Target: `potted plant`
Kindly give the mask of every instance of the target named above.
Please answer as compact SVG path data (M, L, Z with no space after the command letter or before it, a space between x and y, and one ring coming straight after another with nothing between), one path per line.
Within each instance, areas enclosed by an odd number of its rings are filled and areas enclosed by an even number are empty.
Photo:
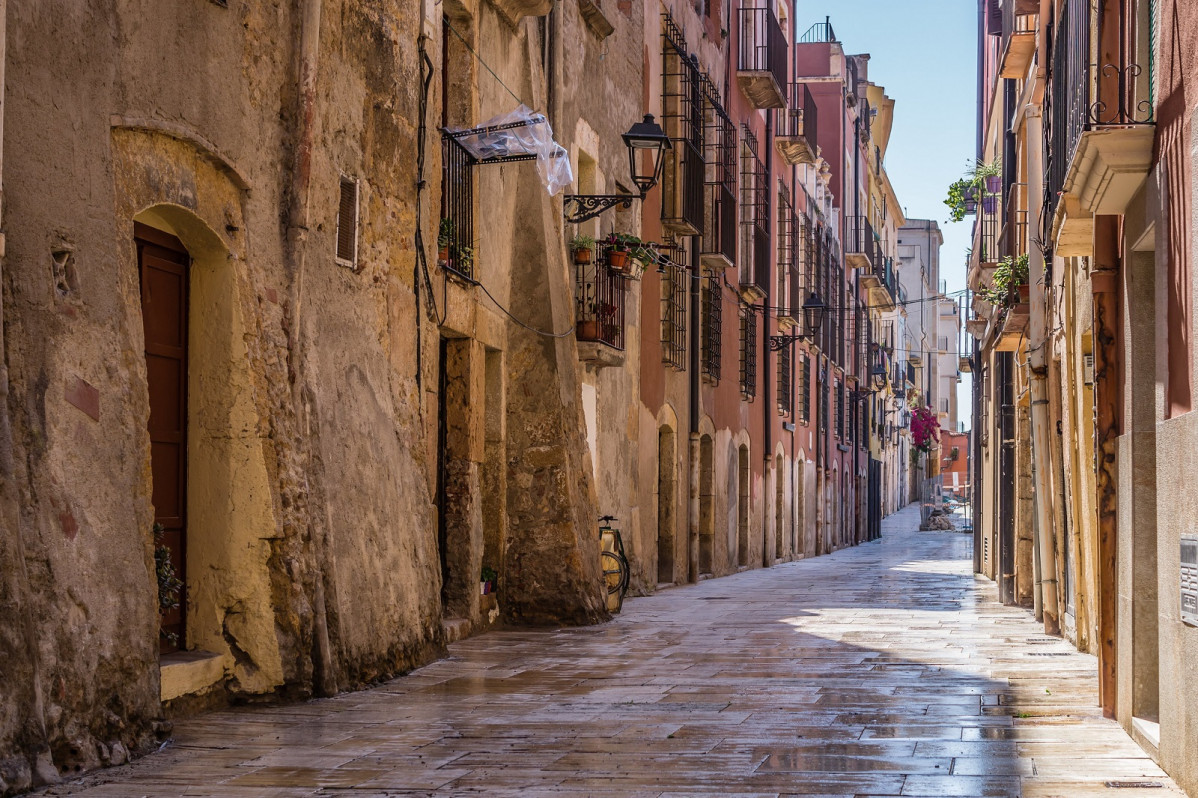
M489 566L484 565L481 570L480 579L480 591L482 595L487 595L494 592L497 581L497 572Z
M600 337L600 326L594 293L594 285L588 282L583 285L582 295L577 298L578 310L576 324L576 340L581 341L598 341Z
M978 200L980 196L985 213L994 213L997 208L997 196L1001 190L1001 159L989 164L981 161L975 162L967 175L953 182L948 189L948 194L944 202L950 209L950 219L954 222L962 221L966 215L976 213Z
M1016 257L1009 256L1000 261L993 274L990 287L979 293L983 299L999 307L1009 307L1018 302L1026 302L1030 292L1028 285L1029 277L1029 264L1028 255L1024 254Z
M443 218L440 222L438 237L438 262L442 264L447 263L449 259L449 252L450 246L456 237L456 225L453 219L447 218Z
M165 530L162 524L155 522L152 527L154 546L155 569L158 589L158 602L160 615L180 607L183 584L173 563L171 551L165 541ZM160 628L160 636L172 646L179 646L178 635Z
M586 264L590 263L592 254L595 244L594 238L586 235L579 234L572 239L570 245L574 258L575 264Z

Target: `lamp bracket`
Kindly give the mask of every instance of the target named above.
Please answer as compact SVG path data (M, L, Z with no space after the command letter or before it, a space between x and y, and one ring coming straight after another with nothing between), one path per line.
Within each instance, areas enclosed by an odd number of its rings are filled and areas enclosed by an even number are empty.
M773 352L780 351L796 342L804 339L804 336L798 334L789 336L783 335L769 336L768 339L769 350Z
M630 194L614 194L610 195L564 195L563 208L566 221L572 223L578 223L594 218L609 209L619 206L630 209L633 199L642 199L642 195Z

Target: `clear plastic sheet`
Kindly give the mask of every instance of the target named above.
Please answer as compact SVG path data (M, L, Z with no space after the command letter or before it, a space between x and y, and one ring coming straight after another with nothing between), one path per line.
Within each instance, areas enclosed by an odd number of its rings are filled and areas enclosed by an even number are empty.
M574 181L567 151L554 140L552 129L544 115L534 112L523 104L512 111L492 118L478 127L470 129L448 129L453 138L475 158L481 161L494 161L517 156L535 156L538 172L549 194L554 196Z

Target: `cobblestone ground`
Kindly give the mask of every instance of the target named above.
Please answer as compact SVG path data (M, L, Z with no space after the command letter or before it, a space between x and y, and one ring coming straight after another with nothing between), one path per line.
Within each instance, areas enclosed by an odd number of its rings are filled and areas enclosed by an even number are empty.
M1096 660L1042 633L1026 611L1000 606L991 583L971 576L970 539L961 533L917 533L917 512L910 508L887 520L884 540L824 557L749 572L627 601L622 615L607 625L583 629L498 632L454 644L450 657L373 690L295 705L219 712L176 724L174 742L158 755L52 790L52 795L121 796L366 796L438 794L658 796L674 795L935 796L1174 796L1182 794L1126 735L1096 709ZM1112 790L1137 781L1156 785Z

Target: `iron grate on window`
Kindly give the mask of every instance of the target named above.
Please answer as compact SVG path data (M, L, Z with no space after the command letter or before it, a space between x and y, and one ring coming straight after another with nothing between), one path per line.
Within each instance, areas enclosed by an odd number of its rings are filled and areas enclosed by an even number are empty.
M451 136L444 136L443 143L442 197L441 219L438 240L438 263L448 271L470 280L474 280L474 268L473 191L474 185L473 160L468 150Z
M799 360L799 372L798 376L799 392L799 420L804 424L808 424L810 420L811 369L810 356L804 353Z
M740 364L740 388L742 397L750 401L755 398L757 385L757 325L756 310L750 306L742 306L740 321L740 347L741 351Z
M701 77L704 101L703 117L704 121L703 154L705 167L704 186L704 214L702 255L721 255L731 266L736 263L737 236L736 175L737 139L736 128L724 109L717 89L707 75Z
M790 199L790 192L784 182L778 181L778 205L777 236L778 244L776 273L777 289L775 294L774 303L778 316L796 319L795 310L799 306L792 302L792 281L797 282L794 278L798 221Z
M701 365L702 375L710 384L718 384L721 377L722 355L722 320L723 300L722 275L706 277L703 282L701 302L702 320L701 351Z
M670 16L665 14L663 20L662 123L674 146L667 154L662 179L662 221L666 227L680 235L697 235L703 232L705 181L704 146L704 108L703 75L687 52L684 38Z
M778 351L778 375L777 396L779 412L784 416L790 416L793 411L793 398L792 353L791 348L787 346Z
M758 145L756 137L747 125L742 125L741 178L741 212L742 248L740 262L740 284L755 286L763 292L767 291L769 264L769 225L770 213L768 180L764 165L758 154Z
M662 325L661 332L663 362L678 370L685 369L686 350L687 282L689 275L687 269L677 262L684 259L684 250L680 247L675 247L663 258L661 280Z

